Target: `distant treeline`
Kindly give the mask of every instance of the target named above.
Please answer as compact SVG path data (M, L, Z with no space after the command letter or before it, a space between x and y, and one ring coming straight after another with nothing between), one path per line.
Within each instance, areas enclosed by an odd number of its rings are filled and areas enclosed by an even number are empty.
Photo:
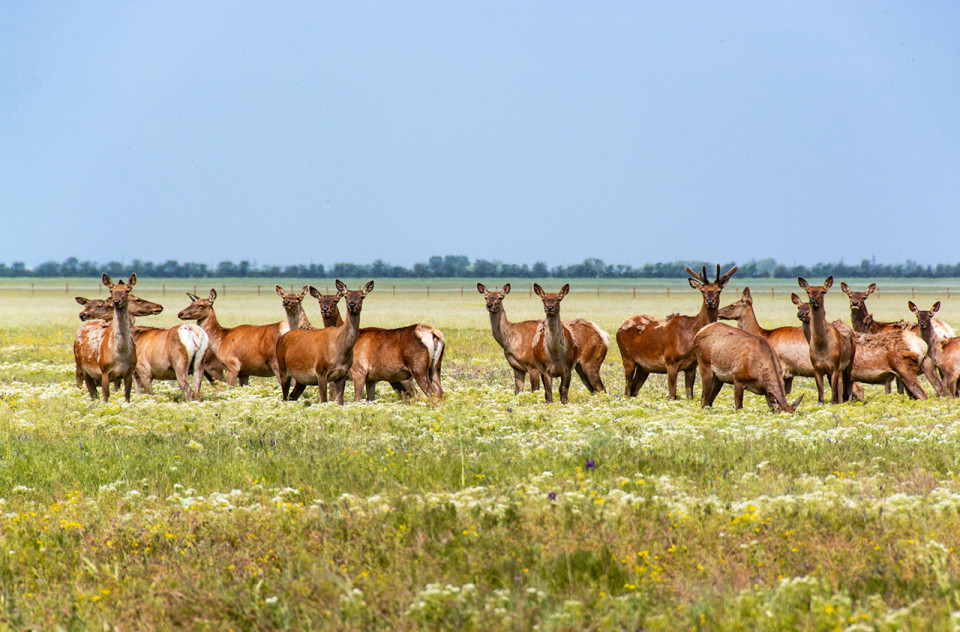
M49 261L29 269L23 262L0 263L0 277L98 277L104 272L112 276L125 276L135 272L142 277L175 278L245 277L272 279L280 277L311 278L353 278L364 277L387 278L449 278L454 277L499 278L674 278L687 276L684 269L687 265L697 270L706 263L711 278L715 272L715 262L679 261L664 263L648 263L638 267L622 264L608 264L600 259L589 258L578 264L549 267L543 262L520 265L480 259L472 261L465 255L432 256L427 262L414 264L411 268L389 264L379 259L370 264L336 263L328 267L322 264L276 265L256 266L245 260L238 262L224 261L213 267L203 263L168 261L157 263L135 259L129 262L112 261L105 263L82 261L72 257L61 262ZM771 258L739 263L738 278L790 278L800 276L817 279L832 275L843 278L929 278L960 277L960 263L923 266L910 260L900 264L878 264L867 259L854 266L842 262L787 266ZM721 265L725 271L736 262L726 262Z

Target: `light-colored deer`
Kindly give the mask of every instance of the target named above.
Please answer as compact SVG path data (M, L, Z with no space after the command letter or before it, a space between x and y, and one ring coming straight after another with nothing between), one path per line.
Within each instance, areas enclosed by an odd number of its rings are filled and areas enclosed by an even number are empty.
M113 305L114 316L100 336L100 346L95 345L97 335L94 328L88 329L89 335L82 337L78 331L79 346L75 344L75 354L79 354L79 359L87 389L92 399L98 399L97 386L101 385L103 401L108 402L111 382L122 378L124 386L124 398L128 403L137 364L137 350L132 336L129 309L129 295L138 278L133 273L126 283L122 282L114 284L109 275L103 274L101 281L110 292L109 302Z
M534 364L543 381L545 398L546 403L553 403L552 380L555 376L560 378L559 391L561 404L567 404L572 373L578 357L577 343L570 328L564 325L560 318L560 303L569 291L569 284L565 284L558 293L547 293L537 284L533 285L534 292L541 298L546 318L538 325L532 342Z
M343 404L343 394L346 380L353 362L353 351L359 331L360 314L364 297L374 288L374 281L369 281L360 291L349 290L343 282L336 280L337 294L346 301L347 317L342 326L311 330L292 329L278 339L276 350L279 370L278 379L280 383L283 399L297 400L307 385L318 385L321 402L327 402L327 386L330 382L336 385L336 396L338 404ZM291 382L295 383L291 391Z
M225 380L229 386L235 386L239 380L241 386L246 385L250 376L268 377L272 375L279 379L279 372L276 356L276 343L280 336L290 330L290 326L286 321L262 325L240 325L230 328L224 328L219 324L214 308L214 302L217 297L216 289L211 289L208 298L201 298L188 292L188 296L192 302L177 315L182 320L196 320L198 325L206 332L209 338L209 349L224 367ZM204 364L208 363L205 357Z
M290 329L302 329L309 330L316 329L310 322L302 306L302 302L310 287L305 284L299 293L286 292L282 286L276 284L275 288L276 292L281 298L283 307L287 317L287 323Z
M919 310L913 302L909 300L908 307L917 316L919 330L928 346L928 354L940 372L943 380L937 394L951 398L960 397L960 337L943 337L935 325L933 315L940 310L940 301L936 302L929 310Z
M852 330L846 334L841 333L837 327L827 322L824 307L824 297L833 283L833 277L829 276L821 286L812 286L803 277L798 277L798 285L806 291L810 308L810 357L814 370L814 378L817 386L819 403L824 403L824 376L828 376L828 380L831 388L831 403L847 402L851 398L853 383L852 376L854 355L856 350Z
M83 389L85 380L81 359L84 344L98 359L104 335L114 317L114 310L112 301L101 299L88 299L84 297L75 297L76 302L84 307L78 316L82 323L76 334L73 349L76 366L76 378L78 388ZM133 318L158 314L162 312L164 306L130 294L128 298L128 313L133 327ZM119 391L122 380L117 380L113 386Z
M694 337L701 328L712 322L716 322L721 292L738 267L734 266L721 276L718 264L715 282L708 282L705 265L700 275L687 266L688 280L691 287L701 292L703 299L701 309L697 316L676 316L660 319L646 315L631 316L621 324L616 335L622 358L625 377L625 392L628 397L635 397L650 373L667 373L669 399L677 399L677 378L680 371L684 372L686 397L693 400L693 388L696 375L697 363L693 347Z
M802 399L802 395L792 405L787 402L782 368L778 356L767 339L730 326L723 323L711 323L699 330L694 338L694 349L700 373L702 389L701 402L702 407L712 406L724 383L732 384L734 389L734 410L742 409L744 389L764 396L772 411L794 412Z
M416 397L415 382L426 396L435 401L442 398L441 371L445 342L443 332L429 324L419 323L404 327L392 329L374 328L360 328L353 352L353 363L348 377L354 384L354 400L361 401L365 389L367 401L375 400L376 382L387 381L400 396ZM344 324L337 305L339 298L335 295L324 295L311 286L310 292L319 302L325 327L335 327Z

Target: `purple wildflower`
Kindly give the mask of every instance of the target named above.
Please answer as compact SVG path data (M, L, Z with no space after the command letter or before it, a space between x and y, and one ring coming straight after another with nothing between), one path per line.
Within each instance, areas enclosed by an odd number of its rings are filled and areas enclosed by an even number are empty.
M556 500L557 496L556 492L551 491L548 495L549 500L554 501Z
M595 460L593 459L587 458L585 462L585 468L586 470L590 470L595 469L596 465Z

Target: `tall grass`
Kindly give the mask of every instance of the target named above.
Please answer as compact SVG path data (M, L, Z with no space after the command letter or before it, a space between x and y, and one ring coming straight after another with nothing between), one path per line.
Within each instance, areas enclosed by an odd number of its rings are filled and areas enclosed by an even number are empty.
M191 628L231 629L721 629L950 629L960 623L960 405L948 400L911 401L868 386L868 402L817 407L811 381L797 381L806 402L795 416L769 414L761 399L747 395L744 411L735 415L729 388L705 411L695 402L667 402L664 380L652 378L635 399L625 399L617 345L612 345L603 374L609 392L592 396L575 383L568 407L544 405L542 393L512 394L512 374L491 335L480 295L454 285L430 295L396 292L380 280L364 305L362 325L396 326L422 320L444 329L449 349L444 364L445 402L401 401L382 384L375 404L321 405L313 388L298 402L281 402L274 381L254 378L246 389L204 385L201 403L184 403L175 383L158 384L153 397L135 396L130 404L93 402L75 386L71 349L78 308L65 294L4 295L0 319L0 624L16 629ZM563 303L563 315L590 317L611 333L631 313L695 312L699 295L678 283L666 294L574 290ZM222 324L281 319L278 296L229 291L215 303ZM788 293L766 298L753 286L758 316L765 326L795 323ZM512 320L540 317L540 301L518 281L504 304ZM908 293L896 295L883 292L869 301L878 318L905 318ZM156 295L146 282L142 296L168 305L156 322L172 325L187 299ZM829 294L829 317L848 316L845 297ZM956 303L947 301L941 313L958 327Z

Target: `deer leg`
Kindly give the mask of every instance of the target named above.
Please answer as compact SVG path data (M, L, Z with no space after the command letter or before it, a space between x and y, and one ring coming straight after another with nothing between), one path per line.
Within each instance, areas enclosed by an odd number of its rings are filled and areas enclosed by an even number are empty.
M346 376L334 381L336 387L337 399L337 404L342 406L344 403L344 393L346 381Z
M99 395L96 382L93 378L88 375L84 374L84 382L89 394L93 400L97 400Z
M593 385L590 377L585 370L582 364L576 363L575 369L582 382L591 394L596 390Z
M102 394L102 398L105 403L109 401L109 393L111 381L108 376L104 374L101 381Z
M920 366L921 370L937 394L941 396L944 394L944 385L938 373L935 363L929 357L925 357Z
M562 375L559 389L561 404L568 404L568 395L572 378L572 371L568 370Z
M413 377L416 383L427 397L432 401L436 401L435 394L435 390L433 384L425 371L417 371ZM410 385L415 397L416 392ZM411 382L407 379L407 383Z
M132 372L126 375L123 379L124 385L124 400L129 404L130 400L131 391L133 383L133 376Z
M794 376L788 377L783 377L784 385L784 391L787 395L791 392Z
M326 376L322 374L318 374L318 387L320 399L320 403L327 403L328 399L328 395L327 390L328 384Z
M714 383L714 376L712 371L707 365L700 365L701 383L702 388L701 395L701 407L712 406L713 398L712 394Z
M904 394L905 390L905 386L901 378L897 377L896 379L897 389L898 394Z
M734 389L734 404L735 410L739 410L743 408L744 384L736 381L735 380L733 385Z
M531 392L535 392L540 389L541 385L541 377L539 371L532 369L528 371L530 380L531 388ZM522 391L522 384L521 389Z
M842 388L843 402L848 402L852 400L853 396L853 385L854 383L852 379L853 362L852 360L843 371L842 374Z
M542 377L544 390L545 400L546 403L553 403L552 383L552 379L550 375L544 372L541 377Z
M668 398L670 400L677 400L677 381L679 368L676 364L667 365Z
M372 380L365 383L366 400L371 402L375 400L376 390L376 381ZM391 386L396 393L402 398L406 393L400 383L391 383Z
M824 402L824 374L818 371L815 371L814 374L815 383L817 388L818 394L818 403L822 405Z
M515 395L517 395L523 391L525 373L522 370L514 369ZM534 378L532 373L531 376L531 386ZM535 390L532 387L531 391Z
M927 400L927 395L926 393L917 380L915 375L911 375L909 370L902 375L901 379L907 392L911 398L919 400Z
M364 388L366 384L365 375L363 375L358 371L356 372L351 372L351 377L354 387L354 401L358 402L362 401ZM331 396L336 393L331 392Z
M238 376L238 380L239 386L244 387L248 385L250 376L243 374L245 375L240 375Z
M830 374L829 382L831 389L831 404L838 404L842 402L841 387L841 375L840 371L835 371Z
M696 375L696 367L691 368L691 369L684 371L685 385L686 397L690 400L694 399L694 386Z
M301 395L304 391L307 385L294 381L294 383L289 399L293 401L298 400Z
M144 368L146 369L138 370L135 374L135 378L137 389L138 395L141 386L146 394L151 396L153 395L152 386L152 370ZM177 378L179 383L180 381L179 372ZM181 382L181 389L183 389L183 385Z
M631 397L635 396L639 387L636 389L633 388L633 383L635 379L635 375L639 367L630 357L624 357L623 362L625 385L625 397Z
M894 381L889 379L883 383L884 387L884 393L887 395L891 394L892 388L892 381ZM898 386L899 384L899 379L898 381Z

